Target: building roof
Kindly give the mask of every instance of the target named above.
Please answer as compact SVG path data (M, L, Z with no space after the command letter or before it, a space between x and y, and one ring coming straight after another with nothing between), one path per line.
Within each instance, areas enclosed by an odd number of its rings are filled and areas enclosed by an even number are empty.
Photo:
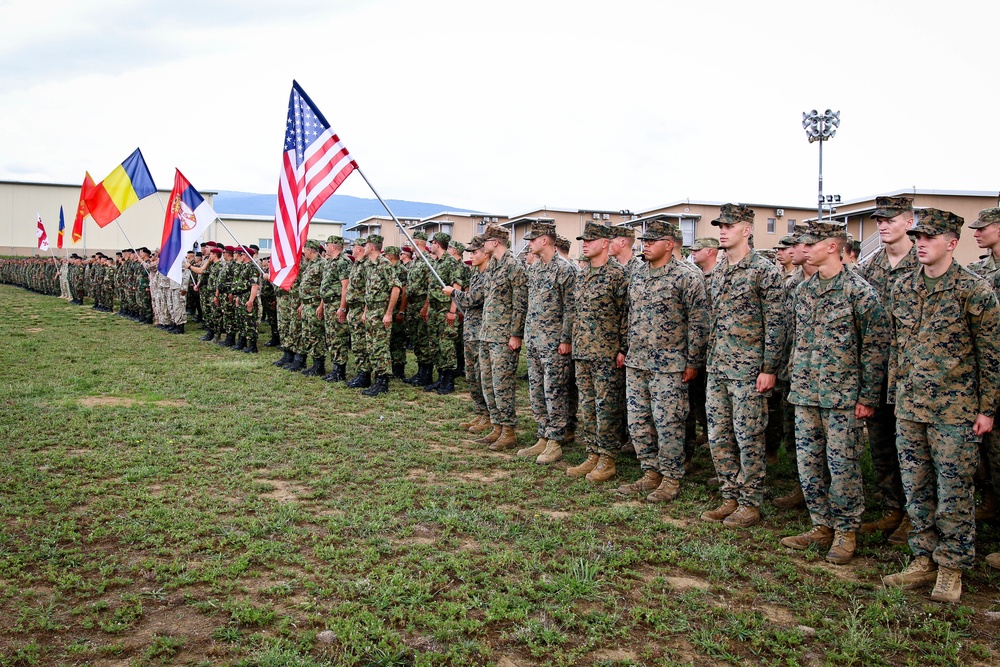
M0 185L23 185L32 186L55 187L65 187L79 189L81 188L82 183L60 183L44 182L28 181L6 180L0 180ZM217 195L218 191L202 189L198 189L198 192L204 195ZM172 192L172 188L158 188L158 192L168 193Z
M650 212L682 205L693 205L715 207L720 207L724 204L733 202L706 200L683 199L662 206L652 207L639 212L643 215L648 215ZM798 209L809 210L814 207L811 204L806 206L790 204L774 204L743 202L736 202L753 208Z

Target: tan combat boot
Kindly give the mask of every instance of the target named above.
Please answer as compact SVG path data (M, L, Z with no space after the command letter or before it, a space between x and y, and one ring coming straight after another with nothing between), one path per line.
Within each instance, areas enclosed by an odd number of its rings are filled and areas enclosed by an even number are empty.
M473 414L469 420L464 422L459 423L460 427L467 430L471 427L480 423L483 418L483 415Z
M631 495L641 493L647 493L656 489L660 484L663 478L661 474L653 470L646 470L642 478L630 484L624 484L617 488L616 492L623 495Z
M735 512L739 506L735 499L726 499L717 509L704 512L701 516L702 520L714 522L720 522Z
M516 452L516 457L536 457L545 451L548 441L546 438L539 438L533 446L520 449Z
M913 525L908 516L905 516L893 533L888 538L888 543L894 545L908 545L908 534L913 529Z
M856 548L856 535L853 531L847 532L838 530L835 533L832 546L824 559L833 564L844 565L851 561L854 555Z
M899 573L887 576L883 578L884 587L894 587L906 590L912 590L927 586L937 579L937 566L929 556L921 556L913 559L909 566Z
M985 557L985 563L990 567L996 569L1000 569L1000 552L996 552L990 554Z
M668 503L673 501L679 493L679 480L664 477L657 489L646 497L647 502L654 503Z
M510 449L517 446L517 435L513 426L503 426L501 434L493 443L489 445L489 449L493 451L500 451Z
M772 504L781 509L793 509L805 506L805 501L802 489L799 487L787 495L776 498L772 501Z
M588 453L587 459L577 466L567 468L566 472L567 476L574 477L583 477L590 473L596 466L599 460L599 455L595 453Z
M890 509L880 518L873 522L864 523L861 528L862 534L870 534L880 530L884 534L889 534L896 530L905 516L903 509Z
M977 522L990 520L996 518L998 505L997 500L997 496L991 488L987 488L982 491L982 501L975 509L975 519Z
M609 456L605 455L600 455L597 464L591 472L586 475L586 479L593 483L601 483L610 479L616 475L616 467L615 460Z
M748 506L738 506L737 510L728 516L723 520L723 524L727 527L734 528L745 528L760 524L761 518L759 508Z
M491 430L493 426L488 416L483 415L479 421L468 428L469 432L476 434L485 432Z
M537 458L535 463L545 465L553 463L561 459L563 455L562 449L559 442L549 439L545 449Z
M472 441L476 443L489 445L495 442L500 437L503 427L490 423L491 431L485 435Z
M962 592L962 574L961 570L941 566L938 570L936 582L931 594L931 599L938 602L953 603L958 603Z
M797 550L804 550L814 544L827 549L831 546L834 540L834 532L832 528L825 526L817 525L809 531L798 535L781 538L780 545Z

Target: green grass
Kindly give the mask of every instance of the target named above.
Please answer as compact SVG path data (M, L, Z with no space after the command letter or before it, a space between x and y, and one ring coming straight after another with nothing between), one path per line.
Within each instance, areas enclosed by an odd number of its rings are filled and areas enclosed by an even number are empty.
M461 393L442 398L393 382L390 395L374 399L270 366L278 354L243 355L197 341L197 326L179 336L6 286L0 286L0 443L0 665L170 664L267 666L370 665L616 665L734 664L926 665L995 664L1000 658L997 622L985 614L1000 611L1000 575L980 565L966 576L962 606L932 604L925 594L883 590L879 579L907 562L907 552L864 536L853 564L829 567L817 550L793 554L776 541L808 527L806 514L765 507L765 524L742 533L698 521L699 513L719 503L707 452L701 451L677 501L667 508L651 507L563 474L565 463L546 468L471 444L457 426L469 406ZM781 495L796 482L785 459L770 472L770 495ZM523 382L517 391L525 446L535 440ZM980 526L980 553L998 550L998 530ZM630 482L640 475L635 460L621 459L619 478ZM576 443L565 447L570 464L584 458ZM870 494L870 513L881 509Z

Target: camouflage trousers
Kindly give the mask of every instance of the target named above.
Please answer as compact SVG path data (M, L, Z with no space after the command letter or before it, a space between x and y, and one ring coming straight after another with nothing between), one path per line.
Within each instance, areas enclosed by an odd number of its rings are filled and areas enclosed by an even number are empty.
M331 364L347 364L350 345L350 326L346 320L342 323L338 321L335 309L325 308L324 313L324 326L326 347Z
M198 296L201 302L201 306L206 328L215 330L213 326L214 322L213 306L212 301L212 296L206 287L201 287L198 292Z
M742 506L760 507L763 499L764 482L766 471L764 434L767 421L766 397L756 391L756 380L731 380L709 372L707 380L707 412L709 431L709 441L713 462L717 473L722 480L721 494L724 499L735 499Z
M296 299L290 298L291 313L288 325L288 329L287 342L285 348L299 354L303 354L301 337L303 328L302 321L298 316L298 307L300 302Z
M391 363L394 365L406 365L406 348L407 336L405 322L405 315L402 315L403 323L397 320L402 316L397 312L396 316L390 330L390 351Z
M466 364L465 376L473 406L474 414L488 416L489 411L483 391L479 361L480 344L478 340L468 340L464 340Z
M351 350L354 355L356 367L359 373L368 372L370 373L372 369L367 353L365 326L362 317L364 306L362 305L350 306L348 311L347 322L349 326L350 334Z
M579 389L579 397L581 417L578 434L585 444L588 453L595 453L616 458L621 447L621 438L624 419L624 369L616 367L614 358L589 360L574 359L576 383Z
M684 475L685 424L689 411L688 390L690 385L682 382L683 372L665 373L626 367L626 399L629 434L642 470L647 471L652 470L669 479L680 480Z
M913 525L908 541L914 556L931 556L939 566L965 570L973 567L976 535L973 478L978 461L980 438L973 435L970 425L928 424L897 419L897 443L901 476L906 499L906 511Z
M798 474L812 524L846 532L853 532L859 530L864 509L864 497L860 463L862 446L858 423L854 415L854 409L831 409L798 405L795 408L795 420Z
M391 358L390 349L391 331L387 328L382 320L389 302L370 304L364 325L365 348L369 369L375 376L391 374Z
M554 343L545 347L526 345L530 405L537 427L536 437L562 442L565 438L569 416L568 397L569 370L573 362L569 355L558 354L558 344Z
M492 425L516 427L517 422L515 401L516 371L518 359L518 353L510 349L507 343L496 343L480 341L479 362L482 389Z
M420 315L420 311L424 302L424 298L414 301L418 298L411 295L406 315L407 334L412 346L415 357L418 363L427 364L433 364L434 360L428 335L427 324Z
M237 305L237 311L239 314L239 328L238 335L246 338L247 342L252 343L256 343L258 339L260 318L260 298L255 298L250 311L247 310L246 302L249 300L249 293L245 296L240 296Z
M187 323L187 314L185 301L185 297L181 296L181 291L179 287L177 288L170 288L167 295L166 310L169 324L179 325Z
M454 371L457 365L455 345L455 341L458 335L458 327L457 320L451 325L447 324L446 317L450 304L445 304L443 308L435 308L433 303L429 310L426 328L430 349L430 363L437 367L438 371Z
M318 302L302 302L301 333L299 339L299 353L310 356L326 356L326 347L324 325L317 315Z
M866 420L870 451L874 472L876 485L883 496L886 509L900 509L904 508L905 498L900 473L900 469L896 438L897 425L893 405L883 403L875 409L874 415Z
M288 294L279 292L276 301L278 328L279 338L283 347L294 352L294 343L291 332L292 326L292 322L296 317L292 304L292 300Z

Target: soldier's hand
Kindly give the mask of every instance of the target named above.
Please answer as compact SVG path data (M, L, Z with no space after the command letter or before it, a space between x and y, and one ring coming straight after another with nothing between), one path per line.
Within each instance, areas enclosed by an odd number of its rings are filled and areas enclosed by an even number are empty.
M695 368L687 367L684 371L682 377L682 382L687 383L697 378L698 374L698 370Z
M420 311L420 315L423 321L427 322L429 317L429 307L426 302Z
M513 351L520 349L522 342L522 337L512 336L509 340L508 345L509 349Z
M338 309L337 316L337 321L342 324L346 322L347 312L345 309Z
M253 309L253 301L251 298L246 304L246 309L248 313L252 313Z
M405 323L405 314L401 312L397 312L395 316L395 320L396 322L401 324Z
M317 307L316 311L317 319L321 321L323 320L324 316L324 306L325 305L321 304Z
M626 354L619 352L615 359L615 364L617 368L622 368L625 366Z
M866 406L860 403L856 403L855 411L855 415L856 419L866 419L872 417L874 414L874 408L872 407Z
M382 321L384 326L386 330L389 330L392 324L393 318L392 313L388 313L383 316Z
M765 393L773 389L776 383L776 374L760 373L756 381L756 391L759 393Z
M455 290L456 289L452 286L446 286L442 288L442 290L446 295L451 296Z
M569 343L560 343L557 349L558 354L565 356L571 354L572 350L572 345Z
M976 418L973 427L974 435L981 436L991 432L993 428L994 419L980 413Z
M446 324L450 327L454 326L456 319L456 314L452 312L446 313Z

